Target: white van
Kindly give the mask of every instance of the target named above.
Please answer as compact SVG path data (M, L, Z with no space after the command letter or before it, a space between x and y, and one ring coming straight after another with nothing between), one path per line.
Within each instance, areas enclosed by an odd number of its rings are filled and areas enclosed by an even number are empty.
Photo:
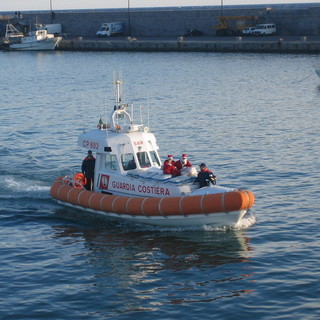
M46 24L44 27L47 31L48 34L57 34L57 35L62 33L62 25L60 24Z
M108 23L103 23L99 29L96 34L97 37L109 37L114 35L118 35L123 33L123 22L112 22Z
M254 29L253 34L258 36L271 35L275 35L276 33L276 25L274 24L259 24L255 26L255 31Z

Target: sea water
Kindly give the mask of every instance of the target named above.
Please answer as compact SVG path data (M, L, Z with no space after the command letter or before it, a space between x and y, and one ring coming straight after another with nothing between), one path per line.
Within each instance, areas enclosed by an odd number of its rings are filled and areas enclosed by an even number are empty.
M314 73L319 55L240 54L232 53L156 53L0 52L1 85L0 90L0 298L0 319L240 319L319 319L319 275L319 226L320 136L319 132L320 78ZM164 229L108 220L63 206L52 200L49 194L50 186L56 177L78 171L86 152L77 145L77 137L84 129L95 128L100 118L106 119L114 104L113 71L121 72L123 83L123 100L150 111L144 122L157 137L162 159L171 153L177 158L184 152L195 166L204 161L218 178L218 185L252 190L257 201L240 226L233 229L203 227L195 229Z

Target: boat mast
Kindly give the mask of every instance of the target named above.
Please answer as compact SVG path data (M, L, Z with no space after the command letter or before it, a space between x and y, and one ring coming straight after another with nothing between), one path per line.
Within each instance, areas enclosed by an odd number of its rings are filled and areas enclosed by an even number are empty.
M118 80L117 79L114 83L116 87L116 108L119 109L121 105L120 87L122 85L122 81Z
M115 93L116 95L116 103L114 107L114 109L111 114L110 122L111 124L111 128L116 131L122 130L121 129L121 125L120 127L119 120L121 120L124 126L125 120L127 120L127 125L131 124L132 123L132 119L130 115L126 110L127 106L127 104L123 104L121 98L121 84L122 86L121 74L120 74L118 79L114 78L114 83L116 91Z

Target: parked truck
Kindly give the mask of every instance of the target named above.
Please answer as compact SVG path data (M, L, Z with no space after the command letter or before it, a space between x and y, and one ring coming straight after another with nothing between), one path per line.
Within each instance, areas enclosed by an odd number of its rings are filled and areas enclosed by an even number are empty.
M216 30L216 36L225 36L240 35L242 34L242 30L247 27L253 27L257 18L256 16L218 16L217 18L219 22L219 24L212 27Z
M108 23L103 23L98 31L97 30L96 36L99 37L109 37L115 35L122 34L123 32L123 22L110 22Z

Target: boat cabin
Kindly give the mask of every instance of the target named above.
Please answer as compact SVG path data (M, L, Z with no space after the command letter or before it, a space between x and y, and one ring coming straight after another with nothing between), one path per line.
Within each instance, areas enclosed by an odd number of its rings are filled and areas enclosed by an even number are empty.
M158 152L159 147L156 142L156 139L153 133L149 132L149 128L142 124L134 124L133 117L133 107L131 104L131 112L128 111L129 105L121 103L120 97L117 93L117 101L112 112L108 123L106 124L100 119L96 129L91 130L87 132L83 132L79 137L78 144L85 149L96 152L96 166L95 171L100 173L116 171L121 174L125 174L130 171L135 170L140 170L161 169L161 164ZM121 83L115 83L119 86Z

